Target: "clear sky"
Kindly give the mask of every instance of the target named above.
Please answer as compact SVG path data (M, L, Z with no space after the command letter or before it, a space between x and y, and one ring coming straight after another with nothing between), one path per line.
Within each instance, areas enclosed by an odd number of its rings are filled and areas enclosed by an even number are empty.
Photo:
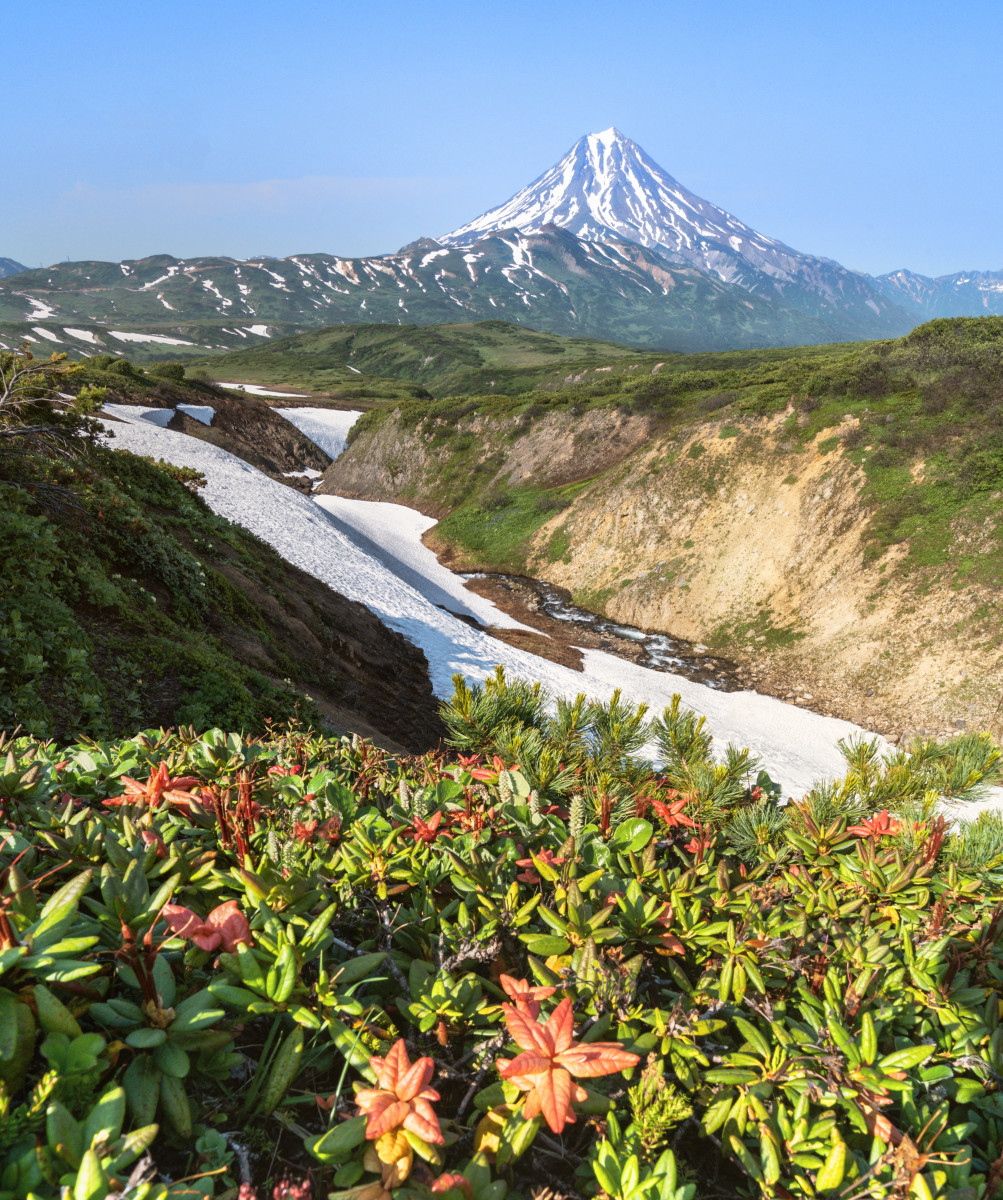
M831 0L826 4L787 0L627 0L597 4L586 0L115 0L4 3L3 113L5 149L0 167L0 254L34 266L70 259L139 257L154 253L242 256L326 251L349 255L386 253L419 236L444 233L505 199L552 164L580 135L616 124L684 185L761 231L799 248L875 274L904 266L926 274L1003 267L1003 155L999 100L1003 7L998 0Z

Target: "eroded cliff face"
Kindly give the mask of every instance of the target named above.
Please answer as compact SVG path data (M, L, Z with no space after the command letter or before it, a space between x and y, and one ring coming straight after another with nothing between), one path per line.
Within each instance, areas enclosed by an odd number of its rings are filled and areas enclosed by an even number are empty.
M526 572L569 589L579 604L649 631L664 631L705 645L742 663L750 686L892 735L987 727L994 721L1003 683L999 651L984 616L995 600L974 587L959 591L918 571L898 569L909 550L903 543L876 554L866 532L872 513L863 470L842 455L836 428L801 447L783 436L787 415L744 421L741 429L710 419L657 434L644 418L601 409L576 415L565 409L529 423L472 416L460 422L457 437L445 443L393 421L363 435L325 475L325 489L365 498L397 500L441 517L461 501L449 478L481 489L526 484L546 488L588 479L569 505L542 523L526 546ZM450 566L481 566L460 546L450 544ZM993 538L995 528L956 531L960 541ZM442 548L442 536L432 530L431 545ZM464 444L463 457L450 446Z
M567 412L549 413L537 419L487 417L475 414L461 420L455 437L446 440L403 423L397 414L358 435L326 473L316 492L370 500L389 500L412 504L430 516L443 517L465 499L469 486L526 486L553 488L592 478L624 460L650 440L652 423L647 417L623 414L616 410L593 410L574 416Z

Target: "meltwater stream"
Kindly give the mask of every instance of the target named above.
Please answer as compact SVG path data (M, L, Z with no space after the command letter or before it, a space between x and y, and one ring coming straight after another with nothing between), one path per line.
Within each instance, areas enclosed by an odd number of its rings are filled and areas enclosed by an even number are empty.
M587 648L599 649L629 660L648 669L683 676L711 688L727 691L736 691L748 686L739 679L735 666L727 661L708 654L705 647L660 633L648 633L577 606L566 589L535 578L497 573L477 573L461 575L465 581L486 580L499 590L519 598L520 604L566 626L574 644Z

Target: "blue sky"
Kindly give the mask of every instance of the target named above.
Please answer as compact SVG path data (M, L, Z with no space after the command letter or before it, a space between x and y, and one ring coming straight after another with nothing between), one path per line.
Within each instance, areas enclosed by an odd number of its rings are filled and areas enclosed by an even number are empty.
M42 0L5 8L4 121L6 148L0 167L0 254L35 266L65 259L139 257L149 253L246 255L328 251L351 255L389 252L419 236L445 232L503 200L555 161L581 134L616 124L681 182L760 230L792 245L876 273L904 266L927 274L1003 266L1001 125L997 113L1003 6L978 0L847 3L622 0L618 3L469 1L193 0Z

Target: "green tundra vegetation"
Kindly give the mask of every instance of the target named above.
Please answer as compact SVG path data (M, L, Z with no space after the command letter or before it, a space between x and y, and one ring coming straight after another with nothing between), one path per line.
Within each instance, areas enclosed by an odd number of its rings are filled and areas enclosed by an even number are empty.
M85 367L0 354L0 725L44 736L112 736L155 722L262 730L265 718L321 720L310 693L340 699L346 690L336 642L353 619L335 608L333 594L292 567L250 533L213 514L198 494L205 481L194 471L116 451L98 443L85 411L109 396L140 402L170 386L172 402L212 403L214 394L197 383L145 374L118 360ZM281 619L281 610L295 613L325 647L321 656ZM53 407L52 394L70 388L79 395L75 404Z
M532 389L564 386L568 379L597 369L648 375L657 366L674 370L712 369L720 363L734 368L845 348L845 346L781 348L698 354L644 350L605 341L540 332L503 321L493 320L424 326L386 324L331 326L198 360L198 366L214 378L341 394L345 388L370 389L370 399L390 390L393 381L409 381L428 390L417 398L484 394L519 395Z
M970 799L999 775L1000 750L976 734L881 757L874 742L846 744L847 774L782 808L776 787L745 750L712 761L709 730L677 701L654 721L619 699L554 703L538 688L499 675L472 689L461 681L443 713L450 748L410 758L289 723L261 735L148 729L126 739L45 741L23 734L0 743L0 1193L10 1200L74 1200L333 1196L341 1200L527 1200L547 1196L632 1200L852 1197L993 1200L1003 1173L1003 821L993 813L952 829L939 811L940 797ZM654 737L663 765L654 772L639 749Z
M929 569L957 585L1003 579L1003 552L997 539L980 553L959 547L956 522L976 528L997 512L1003 483L1003 317L937 319L894 341L844 346L669 356L655 375L647 363L636 369L585 370L578 382L541 386L520 394L445 397L433 403L413 401L364 413L350 435L352 441L394 418L436 448L436 472L413 491L449 514L438 528L438 535L483 557L484 564L511 570L525 569L534 533L574 496L567 488L506 487L493 481L506 445L532 433L538 421L555 412L576 416L607 408L650 420L650 444L660 437L692 434L712 420L723 425L714 435L729 439L735 456L769 462L771 451L838 450L863 469L867 483L861 498L869 506L868 553L877 557L890 545L906 544L908 553L895 570ZM691 470L704 473L709 493L723 483L719 458L699 460L694 452ZM469 432L474 417L480 419L477 434Z

